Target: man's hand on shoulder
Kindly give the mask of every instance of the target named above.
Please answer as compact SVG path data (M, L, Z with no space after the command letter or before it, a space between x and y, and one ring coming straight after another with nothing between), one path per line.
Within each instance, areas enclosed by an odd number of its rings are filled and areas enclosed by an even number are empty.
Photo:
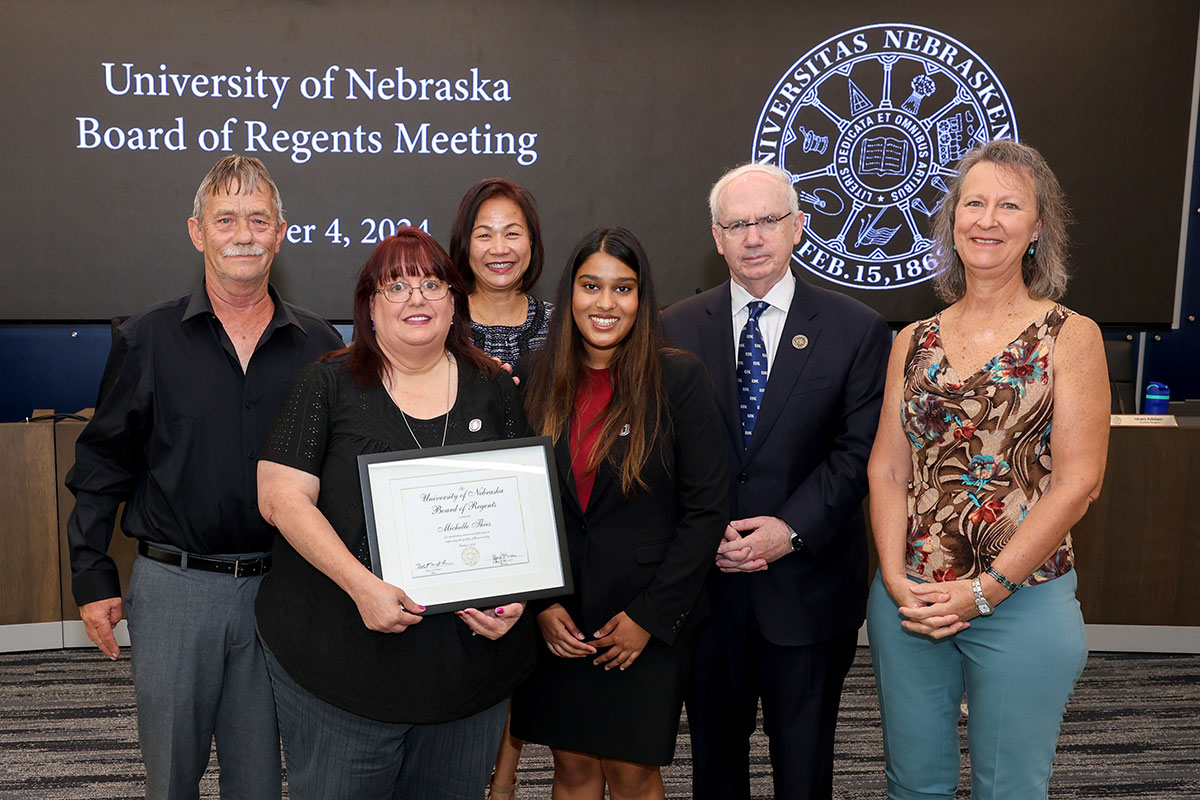
M716 555L716 565L724 572L753 572L765 570L770 563L792 552L791 531L784 521L776 517L762 516L731 521L725 530L724 539L719 546Z
M120 652L114 633L114 626L124 617L123 608L123 601L121 597L113 597L85 604L79 607L81 618L85 624L86 632L88 636L109 659L116 660Z

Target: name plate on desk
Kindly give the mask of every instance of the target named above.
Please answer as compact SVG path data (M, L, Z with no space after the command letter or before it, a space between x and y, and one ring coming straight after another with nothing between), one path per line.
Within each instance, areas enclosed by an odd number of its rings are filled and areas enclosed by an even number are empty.
M415 602L426 606L426 613L437 613L571 593L572 588L558 487L558 478L549 438L543 437L358 456L358 461L373 571L384 580L404 590Z
M1178 423L1175 416L1170 414L1160 415L1112 414L1110 420L1110 427L1144 427L1167 428L1178 428Z

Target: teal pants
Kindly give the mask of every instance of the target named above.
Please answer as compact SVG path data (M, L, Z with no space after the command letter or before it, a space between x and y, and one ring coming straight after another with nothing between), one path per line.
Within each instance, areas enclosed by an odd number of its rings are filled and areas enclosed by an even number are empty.
M975 617L967 630L939 641L903 630L898 609L877 574L872 586L868 609L868 632L881 712L888 792L890 800L954 800L960 772L958 721L964 691L969 711L967 726L973 800L1033 800L1046 797L1058 735L1067 702L1087 660L1084 623L1075 593L1077 578L1073 571L1047 583L1023 588L998 605L992 617Z

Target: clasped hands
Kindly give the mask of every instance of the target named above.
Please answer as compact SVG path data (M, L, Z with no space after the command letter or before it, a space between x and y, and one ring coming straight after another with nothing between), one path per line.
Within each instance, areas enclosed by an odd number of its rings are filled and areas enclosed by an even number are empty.
M970 580L960 580L937 583L917 583L902 576L886 583L888 590L903 616L902 626L907 630L940 639L956 634L970 626L969 620L979 615ZM729 522L716 554L715 563L720 570L727 573L764 571L772 562L792 552L791 530L784 521L776 517L760 516Z
M727 573L764 571L770 563L792 552L791 531L787 523L777 517L760 516L732 521L726 527L723 539L717 550L715 562L720 570Z
M401 589L385 582L372 575L366 586L352 596L367 628L383 633L401 633L412 625L420 623L425 607L415 602ZM454 612L473 632L488 639L495 640L507 633L522 615L526 604L522 601L481 611L472 607Z
M885 580L885 585L892 598L898 605L900 614L904 617L900 624L908 631L939 639L954 635L970 627L970 620L979 616L970 580L958 580L935 583L922 583L909 580L905 575L891 580Z
M607 648L592 663L607 670L616 668L622 670L629 668L638 658L648 642L651 635L622 611L614 616L596 632L591 642L587 642L564 607L556 603L538 615L538 623L548 647L555 655L564 658L580 658L594 655L602 649Z

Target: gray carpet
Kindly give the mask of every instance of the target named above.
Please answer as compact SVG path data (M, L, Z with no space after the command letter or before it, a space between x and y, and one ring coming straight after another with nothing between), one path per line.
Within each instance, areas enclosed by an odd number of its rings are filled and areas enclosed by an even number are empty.
M142 797L142 776L127 655L114 664L88 650L0 654L0 797L76 800ZM1051 790L1051 798L1136 798L1143 800L1200 799L1200 656L1092 654L1066 716ZM846 687L839 721L835 797L851 800L882 797L884 785L878 711L867 651L861 648ZM530 745L522 762L520 799L550 798L549 751ZM678 745L676 763L664 771L668 798L687 798L690 793L690 752L685 723ZM756 735L752 744L754 798L772 797L765 736ZM202 787L201 798L216 798L215 761ZM959 797L968 797L966 763Z

